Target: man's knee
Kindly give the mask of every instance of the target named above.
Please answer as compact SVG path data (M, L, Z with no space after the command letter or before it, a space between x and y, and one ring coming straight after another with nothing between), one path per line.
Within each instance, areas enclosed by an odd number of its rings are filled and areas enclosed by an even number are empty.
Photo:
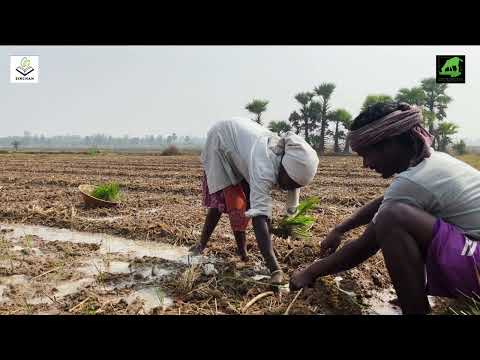
M414 208L411 206L404 203L398 202L393 202L383 207L376 217L375 222L375 227L378 234L378 231L390 230L396 227L403 227L409 220L414 214Z
M394 239L397 243L401 238L406 239L413 238L424 252L428 247L433 235L433 229L436 219L435 217L421 209L414 206L398 202L392 202L383 208L376 217L374 226L377 244L383 248L387 240ZM401 236L406 234L410 236Z

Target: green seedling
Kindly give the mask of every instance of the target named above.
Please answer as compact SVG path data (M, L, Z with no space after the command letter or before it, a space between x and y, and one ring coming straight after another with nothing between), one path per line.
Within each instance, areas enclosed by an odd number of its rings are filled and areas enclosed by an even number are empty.
M25 235L24 240L24 244L26 248L31 249L33 246L33 236L31 235Z
M162 306L163 306L165 298L165 293L159 288L155 288L155 293L159 301L159 305Z
M283 218L277 227L273 229L272 233L285 239L289 237L295 238L301 240L307 240L311 238L310 230L314 224L315 220L314 217L307 215L307 212L315 208L319 201L318 198L313 197L305 200L300 203L297 209L297 214Z
M107 201L116 201L120 199L120 188L118 184L114 182L110 182L112 183L103 184L96 187L95 188L90 195L98 199L104 200Z

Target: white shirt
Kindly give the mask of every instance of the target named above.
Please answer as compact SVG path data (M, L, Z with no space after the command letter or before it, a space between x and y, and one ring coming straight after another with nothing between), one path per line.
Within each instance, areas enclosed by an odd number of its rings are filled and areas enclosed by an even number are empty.
M244 179L250 184L250 209L246 212L246 216L253 217L263 215L272 218L272 200L271 193L272 189L278 182L278 176L281 160L282 152L276 145L279 139L277 135L248 118L233 118L235 119L221 121L214 125L208 132L205 147L202 153L201 158L206 175L210 193L214 193L232 185L237 185ZM293 208L298 206L299 196L299 188L289 193L287 208Z

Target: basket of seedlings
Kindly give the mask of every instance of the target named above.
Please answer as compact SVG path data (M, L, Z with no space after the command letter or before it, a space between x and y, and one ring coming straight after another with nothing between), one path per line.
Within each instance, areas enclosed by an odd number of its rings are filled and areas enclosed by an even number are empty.
M313 197L305 200L300 203L295 214L290 216L285 217L272 229L272 233L277 236L286 239L290 237L291 239L304 240L310 239L312 235L310 231L315 221L314 217L306 214L311 210L315 208L319 202L318 198Z
M85 184L79 186L79 190L83 197L84 203L87 208L98 207L114 207L119 205L120 197L120 189L118 184L114 182L103 184L97 186Z

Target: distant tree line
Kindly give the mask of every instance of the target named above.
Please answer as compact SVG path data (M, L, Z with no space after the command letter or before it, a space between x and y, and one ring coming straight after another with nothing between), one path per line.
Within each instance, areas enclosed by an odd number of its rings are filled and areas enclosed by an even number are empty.
M350 153L350 147L346 136L352 121L352 114L345 109L333 107L332 97L336 88L336 84L324 82L309 91L297 93L294 97L298 104L298 108L292 111L288 116L278 121L272 121L268 124L268 128L279 135L292 131L303 136L307 142L320 153L325 153L328 145L335 153ZM459 126L453 122L447 120L447 108L453 99L445 93L449 84L437 84L435 78L422 79L419 85L412 88L401 88L394 97L387 94L371 94L367 96L361 107L362 112L374 103L396 100L419 106L423 113L424 125L434 137L433 147L437 150L444 151L450 146L458 152L464 152L466 148L464 141L453 144L453 136L458 133ZM70 135L46 137L25 131L23 136L11 137L0 137L0 147L27 148L79 148L90 147L127 148L140 148L145 147L152 148L173 145L199 147L203 146L205 139L196 137L178 136L174 133L167 135L146 135L142 137L114 137L102 134L96 134L89 136ZM254 115L253 121L263 125L262 115L266 112L269 101L264 99L254 99L244 107Z
M28 131L25 131L23 136L18 136L0 137L0 147L13 147L16 151L19 148L85 148L98 147L119 148L164 147L170 145L198 147L203 146L205 139L199 137L179 136L175 133L167 135L146 135L142 137L130 137L126 135L122 137L115 137L103 134L96 134L89 136L68 135L54 136L47 137L43 135L32 134Z
M337 85L333 83L322 83L310 91L296 93L295 98L298 104L298 108L291 112L284 120L272 121L267 125L271 131L281 135L293 130L296 134L300 134L320 153L325 153L328 144L335 153L350 153L350 147L346 136L352 121L352 115L345 109L332 107L332 97ZM395 96L384 94L371 94L367 96L362 105L361 110L365 110L371 105L376 103L395 100L418 106L422 109L424 125L434 137L433 146L435 150L446 151L449 145L457 152L466 152L463 140L453 145L453 137L458 131L459 125L447 120L447 112L448 105L453 99L445 93L449 84L437 84L435 78L426 78L421 81L419 85L412 88L401 88ZM268 100L255 99L244 107L255 116L253 120L263 125L262 114L267 111Z

